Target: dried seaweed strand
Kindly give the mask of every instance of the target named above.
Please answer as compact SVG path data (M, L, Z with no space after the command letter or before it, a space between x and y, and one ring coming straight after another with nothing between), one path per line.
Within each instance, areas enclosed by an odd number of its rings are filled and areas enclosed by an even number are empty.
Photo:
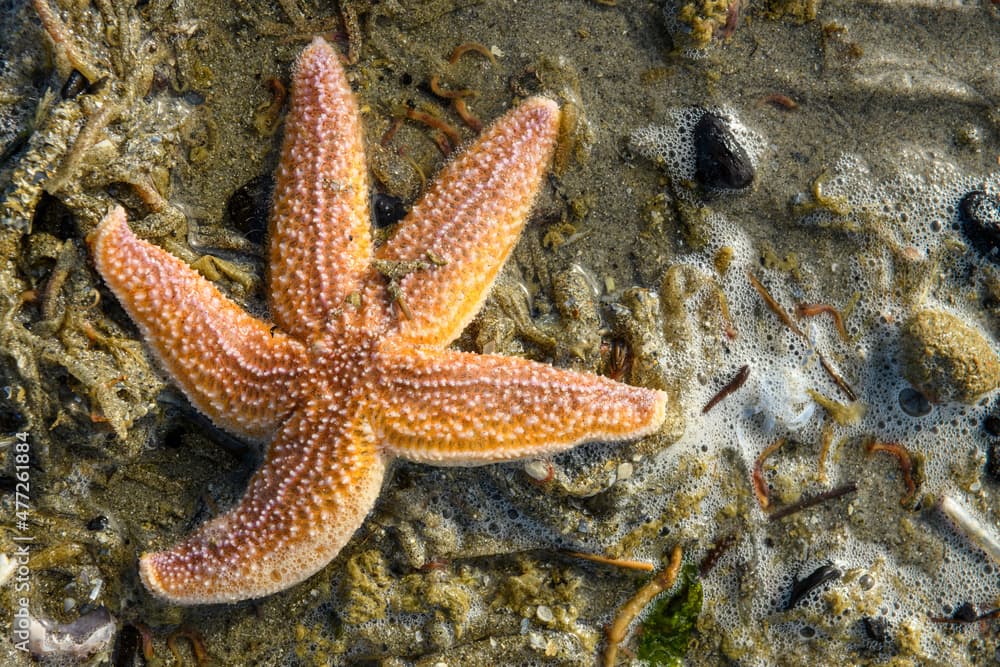
M649 572L652 572L655 568L653 564L647 562L625 559L618 559L589 553L565 550L561 552L573 557L623 568Z
M840 486L802 499L796 502L777 509L770 513L768 517L769 521L773 522L827 501L838 498L857 491L857 483L852 481Z
M47 0L33 0L32 4L46 32L54 44L56 53L56 60L63 60L70 65L70 69L75 68L90 82L98 81L103 76L102 72L79 51L64 23L53 11Z
M821 365L824 370L833 381L836 386L842 390L849 400L853 402L857 401L857 395L846 381L832 366L822 354L818 354Z
M866 443L866 453L871 454L877 452L884 452L894 456L898 461L907 490L907 493L901 498L900 503L904 507L908 506L913 499L916 493L916 484L912 476L913 465L912 458L908 450L899 443L883 442L873 440Z
M766 288L752 272L748 270L747 275L749 281L754 288L761 296L768 308L795 334L808 341L807 336L798 326L788 313L774 298Z
M817 477L820 482L827 482L827 477L825 467L825 463L831 446L833 441L833 424L830 420L825 420L821 430L821 447L817 465Z
M729 533L720 540L706 553L699 566L699 577L704 578L715 566L720 558L736 543L737 533Z
M95 113L89 117L77 135L72 146L66 154L56 171L44 184L44 190L50 194L56 194L63 188L76 173L86 151L98 142L101 133L108 124L122 111L122 107L116 103L108 101Z
M706 414L721 401L744 385L749 375L749 365L743 365L729 382L712 397L705 405L702 410L702 414Z
M762 509L767 510L770 504L768 488L763 475L763 464L766 458L778 450L785 442L785 438L779 438L764 449L754 462L752 474L752 482L755 495Z
M360 54L361 42L361 30L358 18L358 11L354 4L353 0L342 0L339 4L341 17L343 22L344 30L347 36L348 47L347 54L347 62L352 65L358 62Z
M953 624L970 624L985 620L990 620L996 618L1000 618L1000 607L983 613L970 618L946 617L928 616L929 620L934 623Z
M679 573L683 552L679 545L674 547L667 567L652 577L650 581L637 591L635 595L622 606L607 631L607 638L608 642L604 658L604 667L614 667L616 661L619 643L625 639L629 625L657 595L673 586Z

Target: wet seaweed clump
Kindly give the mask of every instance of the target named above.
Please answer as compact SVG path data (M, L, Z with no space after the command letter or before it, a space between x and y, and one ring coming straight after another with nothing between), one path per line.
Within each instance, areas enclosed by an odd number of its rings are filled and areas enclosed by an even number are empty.
M692 564L687 564L681 569L679 588L673 595L662 598L654 604L652 610L644 620L642 633L638 643L638 657L652 665L673 666L682 664L703 602L702 584L698 578L697 567Z
M974 190L966 194L959 203L959 219L962 232L976 251L985 258L995 263L1000 263L1000 196L979 190Z
M699 184L707 190L738 190L746 188L752 184L755 174L753 165L749 156L723 117L711 112L705 112L694 128L694 143L696 154L696 166L695 177Z

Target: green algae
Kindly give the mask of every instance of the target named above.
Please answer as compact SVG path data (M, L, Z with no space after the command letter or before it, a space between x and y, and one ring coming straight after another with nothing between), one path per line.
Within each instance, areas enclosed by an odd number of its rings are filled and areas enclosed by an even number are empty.
M701 610L703 601L702 584L698 578L695 566L689 563L682 567L676 589L671 595L663 596L655 602L643 621L643 629L638 643L637 654L639 658L659 667L675 667L682 664Z

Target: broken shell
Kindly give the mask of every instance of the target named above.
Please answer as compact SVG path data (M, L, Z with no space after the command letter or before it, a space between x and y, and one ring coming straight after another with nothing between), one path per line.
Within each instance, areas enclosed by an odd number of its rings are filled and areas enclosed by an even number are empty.
M102 607L81 616L71 623L61 624L48 619L31 617L29 623L29 647L32 654L38 658L84 659L108 647L115 634L116 626L114 619L106 609Z

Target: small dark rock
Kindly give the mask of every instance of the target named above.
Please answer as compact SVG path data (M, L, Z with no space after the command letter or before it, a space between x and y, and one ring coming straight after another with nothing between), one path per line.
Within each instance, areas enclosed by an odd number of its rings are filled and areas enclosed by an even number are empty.
M953 614L953 618L958 621L965 622L973 622L977 620L979 615L975 608L971 603L965 602L958 607Z
M109 521L107 517L103 515L98 515L89 521L86 525L87 529L91 531L103 531L108 527Z
M263 242L267 228L271 202L274 186L274 180L271 175L265 174L253 178L235 190L226 202L225 221L236 228L252 243L259 244Z
M884 644L889 637L889 625L887 620L883 617L869 617L867 616L862 619L862 623L865 634L871 641L880 644Z
M723 117L711 112L706 112L696 124L693 137L696 153L696 167L695 178L706 190L733 189L742 189L751 185L755 175L753 166L748 155L736 138Z
M979 254L996 263L1000 263L1000 198L995 194L990 194L983 191L975 190L966 194L959 203L959 216L962 232Z
M1000 440L994 440L990 442L987 452L986 469L987 476L993 481L1000 483Z
M375 227L384 228L393 225L404 217L409 212L401 199L392 195L381 193L376 193L373 197L373 210Z
M983 421L983 430L989 435L996 437L1000 437L1000 417L994 414L992 414L985 417Z

